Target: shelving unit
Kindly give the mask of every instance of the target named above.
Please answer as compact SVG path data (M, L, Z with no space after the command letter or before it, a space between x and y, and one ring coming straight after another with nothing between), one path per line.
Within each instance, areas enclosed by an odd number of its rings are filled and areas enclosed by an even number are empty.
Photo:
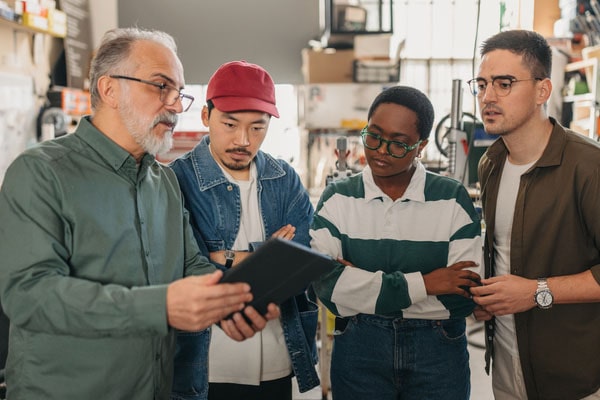
M598 139L598 119L600 87L600 81L598 71L598 58L591 58L584 60L568 64L565 68L565 73L585 70L585 75L588 89L588 93L569 95L563 97L563 102L568 103L572 103L573 111L573 120L571 128L593 139Z
M16 31L31 33L41 33L49 35L58 38L63 38L66 36L63 34L59 34L52 31L48 29L43 29L33 26L25 25L21 23L17 22L1 17L0 18L0 26L8 27Z

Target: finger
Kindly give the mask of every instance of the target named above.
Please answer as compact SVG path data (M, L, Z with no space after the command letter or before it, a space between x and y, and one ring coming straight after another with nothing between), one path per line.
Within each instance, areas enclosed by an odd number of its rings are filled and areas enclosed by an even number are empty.
M238 331L236 326L234 322L232 320L228 319L229 320L225 320L221 321L220 325L224 332L231 338L236 341L242 341L245 339L243 335Z
M462 270L466 268L471 268L480 266L479 265L479 264L472 261L462 261L458 262L447 268L450 268L454 270Z
M214 285L218 283L222 277L223 273L221 270L217 270L213 272L208 274L193 276L188 277L187 279L189 279L193 281L198 284L207 285Z
M254 331L259 331L265 328L268 320L252 307L250 306L244 309L244 313L252 323L252 327Z
M472 299L476 304L480 305L485 309L490 312L494 311L492 309L498 301L495 296L489 295L487 296L483 296L473 295ZM471 292L473 292L477 289L472 287Z
M254 329L247 321L241 313L237 313L233 315L233 321L238 332L242 335L244 339L251 338L255 334L258 329ZM243 312L248 316L247 312L241 311Z
M468 270L462 272L464 272L467 274L466 277L467 278L476 282L477 282L479 285L481 281L481 277L478 273Z
M354 267L355 266L351 263L347 261L341 257L338 257L337 260L340 263L346 266L350 267Z
M478 309L476 308L473 312L474 317L479 321L483 321L488 320L492 318L492 314L482 309Z
M272 236L275 237L279 237L284 238L290 235L294 235L295 233L295 227L290 224L288 224L276 231Z
M237 296L244 301L250 301L252 298L252 294L250 290L250 286L246 283L224 283L208 288L204 288L207 298L216 298L235 297Z
M264 317L268 320L272 320L280 317L280 310L278 306L274 303L270 303L267 309L267 313Z
M471 291L474 295L481 296L489 296L495 293L495 288L485 284L483 285L478 285L472 288Z
M465 286L472 287L479 286L479 282L473 279L469 277L471 276L467 276L465 277L460 277L458 281L459 282L459 286Z

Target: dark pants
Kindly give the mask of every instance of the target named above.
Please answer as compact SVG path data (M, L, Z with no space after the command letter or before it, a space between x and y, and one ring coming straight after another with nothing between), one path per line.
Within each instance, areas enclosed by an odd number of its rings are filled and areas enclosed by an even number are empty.
M9 324L9 320L3 312L0 304L0 370L4 369L7 357L8 351L8 344Z
M470 396L470 372L464 319L436 321L432 320L389 318L373 315L359 315L349 319L344 332L335 332L331 363L331 382L332 396L334 400L362 400L366 399L387 400L412 399L425 400L467 400Z
M209 383L209 390L208 399L213 400L292 400L292 378L290 376L270 381L262 381L259 386L222 383Z

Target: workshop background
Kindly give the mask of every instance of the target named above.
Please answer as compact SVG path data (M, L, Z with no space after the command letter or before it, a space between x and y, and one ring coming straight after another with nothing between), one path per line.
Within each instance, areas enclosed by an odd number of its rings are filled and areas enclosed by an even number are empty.
M38 142L71 133L82 116L90 112L88 85L89 61L105 30L134 25L167 31L175 37L185 70L186 90L197 98L190 110L182 115L176 128L174 149L159 158L165 162L189 151L206 132L200 118L206 84L211 74L224 62L241 59L262 65L270 72L277 86L277 103L282 118L273 120L263 150L289 161L299 174L314 200L319 196L328 180L336 174L359 172L365 164L358 132L366 125L367 107L382 88L399 84L413 85L429 95L437 112L431 139L422 161L429 169L454 176L476 194L476 163L494 138L487 136L477 118L476 102L465 84L475 74L482 40L500 31L519 28L535 30L545 36L553 47L553 95L548 105L549 114L583 135L598 139L598 59L600 55L600 9L596 0L271 0L179 0L168 2L160 0L0 0L0 185L7 167L19 153ZM492 398L489 379L483 372L479 325L470 325L474 399ZM7 320L0 314L0 370L5 365ZM351 153L341 160L334 150L349 149ZM319 393L312 392L297 398L321 398ZM326 331L320 346L326 351Z

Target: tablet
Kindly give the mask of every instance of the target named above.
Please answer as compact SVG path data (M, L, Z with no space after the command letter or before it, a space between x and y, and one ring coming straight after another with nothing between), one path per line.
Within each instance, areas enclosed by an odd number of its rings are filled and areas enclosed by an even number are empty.
M332 258L308 247L289 240L277 238L271 238L238 264L225 272L220 282L245 282L250 285L253 299L248 305L252 306L263 315L267 313L267 305L271 303L280 304L289 298L301 293L314 280L333 269L336 264Z

